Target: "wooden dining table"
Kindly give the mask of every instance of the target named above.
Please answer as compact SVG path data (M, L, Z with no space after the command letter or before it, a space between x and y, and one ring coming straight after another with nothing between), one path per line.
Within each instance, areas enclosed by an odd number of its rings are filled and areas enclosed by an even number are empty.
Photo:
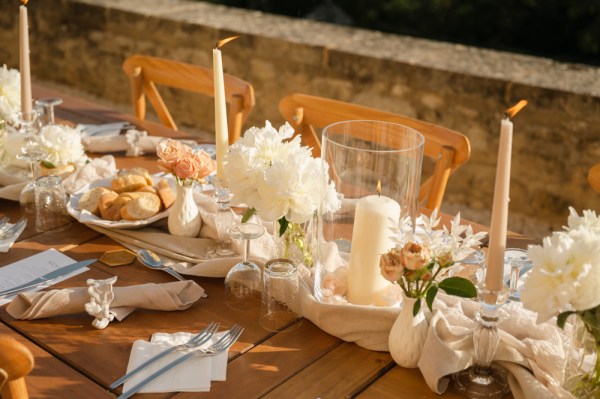
M308 320L303 320L301 326L293 331L276 333L265 330L259 324L259 311L243 312L232 310L224 304L223 278L190 277L206 290L208 297L197 302L187 310L167 312L137 310L123 321L110 323L105 330L92 327L90 316L85 313L28 321L14 319L6 311L6 306L0 307L0 333L11 336L28 346L35 358L35 367L26 380L30 398L113 398L121 392L121 388L111 391L109 385L125 373L132 345L137 340L147 340L155 332L199 331L211 321L219 322L223 330L239 322L246 330L229 351L226 382L213 382L209 393L187 393L137 394L142 398L344 398L432 398L440 397L428 388L419 370L403 368L395 364L389 353L368 350L350 342L345 342L321 330ZM0 200L0 216L7 215L13 221L22 216L28 217L28 225L9 252L0 255L0 268L53 247L76 260L99 258L104 252L124 248L120 244L76 221L62 231L36 232L34 215L25 213L16 202ZM57 118L72 123L102 123L127 120L150 134L174 138L190 136L151 122L138 120L131 115L124 115L102 106L59 91L36 85L34 91L35 98L60 97L63 101L56 111ZM137 260L128 266L110 267L100 262L93 263L88 271L54 285L52 289L86 286L86 279L104 279L118 275L117 287L146 283L166 283L174 280L169 274L145 268ZM119 168L140 166L156 172L156 156L126 157L124 153L114 153ZM531 241L516 235L511 238L510 246L523 248ZM443 398L458 398L462 396L451 386ZM474 224L476 230L486 227Z

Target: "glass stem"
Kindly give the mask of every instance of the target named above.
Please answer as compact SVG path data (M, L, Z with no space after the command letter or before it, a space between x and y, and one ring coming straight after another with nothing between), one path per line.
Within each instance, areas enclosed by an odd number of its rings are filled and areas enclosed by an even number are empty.
M247 260L250 249L250 240L248 239L246 239L243 245L242 254L242 259L244 264L248 263L248 260Z

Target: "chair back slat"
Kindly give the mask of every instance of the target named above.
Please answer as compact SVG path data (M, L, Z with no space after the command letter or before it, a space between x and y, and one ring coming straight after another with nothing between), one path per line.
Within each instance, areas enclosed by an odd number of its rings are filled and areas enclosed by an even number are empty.
M130 78L132 89L132 99L136 117L145 120L146 112L146 106L145 97L147 97L162 123L177 131L177 126L158 90L157 86L164 86L188 91L211 97L214 97L213 73L212 69L171 60L141 55L134 55L127 58L123 64L123 68L126 74ZM234 143L241 135L243 126L255 104L254 89L248 82L229 74L224 74L225 94L228 111L229 142Z
M294 93L282 98L279 104L279 109L281 113L301 137L304 144L312 148L314 156L321 156L321 150L320 137L315 128L322 128L333 123L348 120L377 120L398 123L412 128L422 133L425 138L424 151L424 156L433 160L435 165L432 176L426 177L420 186L419 200L426 208L433 209L441 207L449 176L468 160L470 155L470 143L467 137L460 133L438 125L396 114L367 107L331 99L298 93Z

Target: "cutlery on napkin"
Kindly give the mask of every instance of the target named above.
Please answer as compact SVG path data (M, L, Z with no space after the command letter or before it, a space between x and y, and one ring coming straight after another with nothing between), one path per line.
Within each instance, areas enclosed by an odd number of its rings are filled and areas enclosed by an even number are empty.
M139 393L182 392L209 392L212 381L225 381L228 357L228 352L224 351L213 356L193 356L183 364L157 378L140 390ZM173 334L156 333L152 336L150 342L141 340L135 341L133 345L127 369L128 373L147 360L168 348L188 342L195 334L183 332ZM125 383L122 392L126 392L148 376L159 370L177 358L185 355L187 351L178 351L177 353L166 357L154 363ZM228 332L223 331L213 335L210 340L200 347L207 348Z
M98 153L128 151L132 149L133 144L145 153L155 153L157 144L166 138L164 137L147 135L147 132L131 129L124 135L101 135L82 137L82 143L85 150L89 152ZM194 140L179 140L183 143L193 146L197 144Z
M110 315L121 321L137 308L152 310L171 311L187 309L200 298L204 296L204 289L193 281L187 280L161 284L146 284L123 287L111 287L113 296L109 308ZM21 293L10 303L6 309L11 316L17 319L30 320L62 315L86 312L88 307L86 305L94 302L89 291L91 287L77 287L57 290ZM89 285L102 280L87 280Z

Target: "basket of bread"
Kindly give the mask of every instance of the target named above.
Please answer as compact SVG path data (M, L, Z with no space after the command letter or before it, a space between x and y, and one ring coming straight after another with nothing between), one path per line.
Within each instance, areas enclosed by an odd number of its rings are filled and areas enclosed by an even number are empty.
M100 225L105 227L126 228L146 225L167 216L168 210L175 200L174 189L174 180L170 178L151 176L146 169L134 168L129 170L124 170L114 177L97 181L81 188L71 196L67 209L71 215L81 222Z

